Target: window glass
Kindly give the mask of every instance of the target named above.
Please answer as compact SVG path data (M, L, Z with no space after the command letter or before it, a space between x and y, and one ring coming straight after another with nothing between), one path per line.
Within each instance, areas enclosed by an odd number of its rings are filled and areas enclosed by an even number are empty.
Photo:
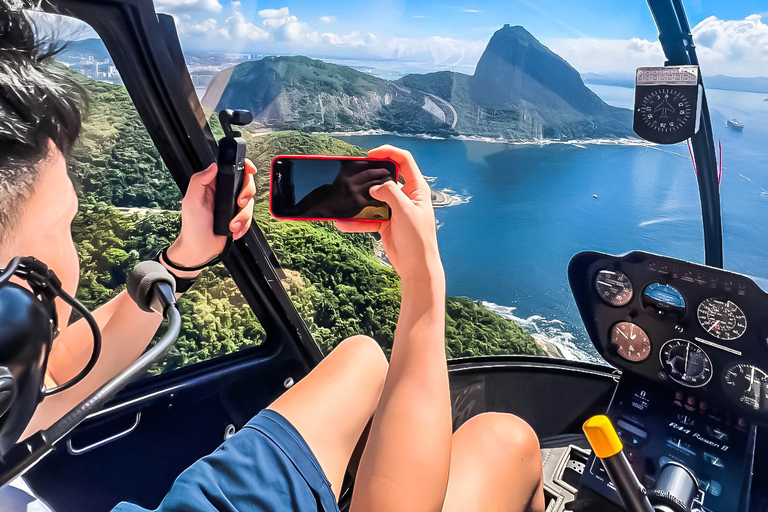
M619 254L640 249L703 262L703 234L695 174L686 143L663 147L642 143L631 131L634 69L664 63L654 23L643 2L601 2L586 10L570 1L552 0L541 4L478 2L467 8L406 2L395 8L387 2L317 4L300 0L268 5L247 0L183 14L164 1L162 7L176 15L187 61L204 107L211 113L224 108L248 108L254 115L249 152L260 168L261 200L256 214L282 264L286 285L316 338L329 347L356 331L372 335L385 347L391 346L398 304L398 278L387 265L377 241L369 235L342 235L325 223L274 221L266 210L269 159L287 153L358 154L384 143L410 149L434 190L439 240L448 280L447 356L494 354L541 354L600 362L584 330L569 289L566 273L569 258L583 249ZM768 134L766 78L733 78L768 76L768 63L755 42L766 33L766 24L746 1L731 5L698 4L688 13L708 86L715 137L723 143L723 205L726 267L765 276L767 240L762 231L768 185L768 158L759 141ZM725 124L734 117L746 127L741 131Z
M36 20L40 38L54 34L67 45L55 58L86 92L88 100L81 134L67 161L69 172L79 196L79 211L71 226L80 260L81 274L77 297L90 309L98 308L125 290L127 275L138 261L152 259L159 250L173 242L179 232L181 195L138 115L105 47L89 27L67 18L32 13ZM150 373L156 374L210 359L262 343L265 333L224 266L219 264L203 271L192 288L181 296L178 303L183 319L181 333L176 343Z

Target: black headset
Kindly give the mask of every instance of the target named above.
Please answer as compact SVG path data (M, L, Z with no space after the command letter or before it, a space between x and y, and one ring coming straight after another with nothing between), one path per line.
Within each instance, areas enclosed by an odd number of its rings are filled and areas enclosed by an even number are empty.
M14 257L4 269L0 270L0 459L17 442L43 398L68 389L78 383L93 369L101 350L101 336L97 323L89 311L78 301L62 289L60 280L45 264L33 257ZM53 342L59 332L57 315L54 301L55 297L60 297L84 318L89 325L93 334L93 347L90 359L81 372L67 382L47 390L44 381L49 355ZM12 275L27 282L31 290L10 281Z

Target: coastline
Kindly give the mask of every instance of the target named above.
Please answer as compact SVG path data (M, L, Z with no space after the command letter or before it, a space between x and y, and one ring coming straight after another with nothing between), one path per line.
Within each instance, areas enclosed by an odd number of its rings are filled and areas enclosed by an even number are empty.
M547 357L558 359L567 359L563 353L557 345L538 336L533 335L534 340L542 349L546 353Z
M476 135L441 136L429 134L414 134L374 129L369 130L319 132L315 131L309 133L320 135L325 135L337 137L342 136L390 136L408 138L414 138L430 140L449 140L496 143L511 145L533 145L544 146L556 144L579 146L590 145L604 145L637 146L655 147L658 145L635 137L619 138L571 139L567 140L553 139L505 139L501 137L491 137Z

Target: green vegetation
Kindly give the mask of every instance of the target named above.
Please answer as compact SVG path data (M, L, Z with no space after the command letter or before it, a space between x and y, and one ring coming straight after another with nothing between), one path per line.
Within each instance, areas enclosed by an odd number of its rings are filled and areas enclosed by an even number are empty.
M158 208L179 210L181 198L180 193L134 108L124 87L91 80L76 74L78 80L88 92L90 104L83 132L69 159L69 169L79 187L78 191L82 201L89 203L103 201L113 206Z
M180 195L122 86L95 82L79 77L90 94L91 105L82 136L69 158L69 169L81 197L80 211L72 226L81 263L81 282L78 296L90 309L103 304L125 288L127 274L137 261L152 258L158 250L173 241L180 227ZM391 348L400 304L400 281L395 271L377 259L378 242L368 234L343 235L330 223L277 221L269 215L267 203L269 164L277 154L318 153L346 155L363 154L362 150L331 137L295 132L279 132L259 137L249 137L248 155L259 168L255 220L265 233L283 268L278 269L285 287L316 340L328 350L349 335L363 333L374 337L387 351ZM266 335L223 265L218 265L203 272L194 287L179 300L184 322L179 340L155 373L181 367L261 343ZM544 354L532 337L513 322L491 312L470 299L450 297L448 303L446 352L449 357L494 354ZM212 122L213 132L220 131L218 123Z

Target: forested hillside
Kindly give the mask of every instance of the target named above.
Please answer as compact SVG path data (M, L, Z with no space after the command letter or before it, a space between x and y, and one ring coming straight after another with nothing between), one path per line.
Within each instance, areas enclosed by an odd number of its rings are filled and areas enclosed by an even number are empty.
M78 76L90 96L90 107L81 138L69 159L69 169L81 197L80 211L72 226L81 260L81 285L77 296L91 308L102 304L124 289L127 273L139 260L148 259L175 238L180 224L180 196L122 86L94 82ZM400 283L396 273L377 259L372 235L348 235L338 232L331 223L277 221L269 216L266 198L269 163L276 154L295 153L362 154L362 150L331 137L295 132L279 132L249 139L248 155L259 168L255 219L268 238L282 265L283 283L316 340L328 350L346 337L360 332L372 336L387 350L391 348L399 307ZM183 322L180 338L158 371L173 369L261 343L266 335L222 264L204 271L195 286L180 299ZM448 299L446 354L450 357L506 353L544 354L533 338L516 324L485 309L479 302L454 297Z

